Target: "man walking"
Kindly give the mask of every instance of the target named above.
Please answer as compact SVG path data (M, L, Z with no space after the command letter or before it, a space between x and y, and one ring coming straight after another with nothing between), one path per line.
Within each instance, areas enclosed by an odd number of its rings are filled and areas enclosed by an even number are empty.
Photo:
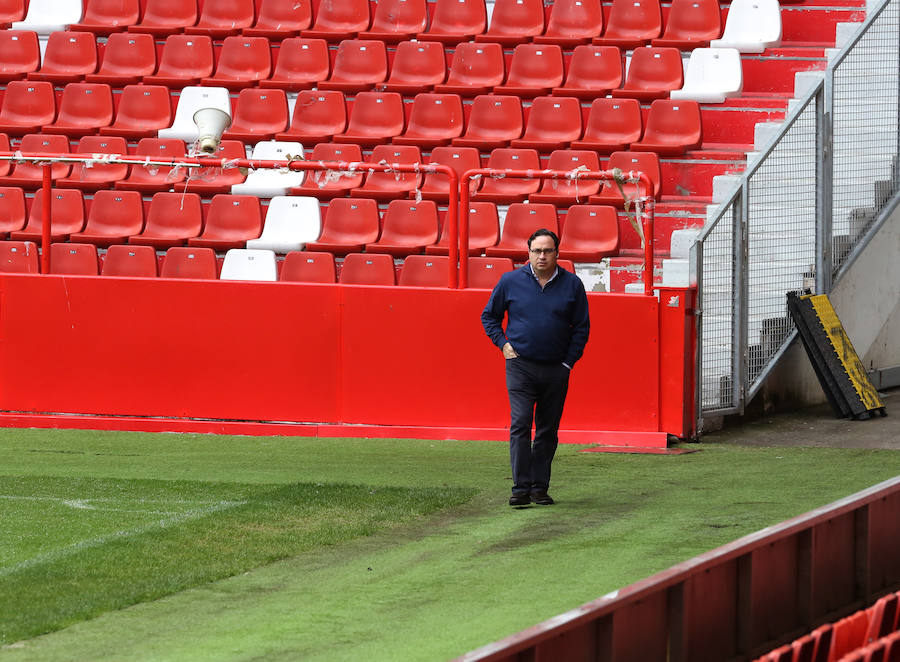
M506 379L511 411L510 436L510 458L513 477L512 495L509 500L510 506L549 505L555 503L548 493L552 461L558 444L558 431L568 386L569 372L582 354L589 335L589 319L587 298L583 284L577 276L556 266L559 241L556 234L546 229L539 229L528 239L529 263L520 268L504 274L495 287L481 317L485 331L494 344L501 349L506 361ZM505 314L507 318L506 330L502 327ZM535 429L533 443L531 435L533 422Z

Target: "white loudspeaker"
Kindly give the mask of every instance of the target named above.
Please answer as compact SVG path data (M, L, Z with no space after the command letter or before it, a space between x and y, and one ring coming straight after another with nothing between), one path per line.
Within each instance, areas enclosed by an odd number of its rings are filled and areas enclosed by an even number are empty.
M193 120L197 127L199 132L199 147L202 152L209 154L213 154L217 151L223 132L231 125L231 118L228 114L221 110L216 108L204 108L195 112L193 116Z

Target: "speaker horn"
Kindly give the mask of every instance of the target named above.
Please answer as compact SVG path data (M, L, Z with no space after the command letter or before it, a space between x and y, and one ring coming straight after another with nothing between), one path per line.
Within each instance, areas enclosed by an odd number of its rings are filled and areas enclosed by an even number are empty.
M204 108L194 112L193 119L199 131L199 149L206 154L214 154L217 150L223 133L231 124L231 118L226 112L216 108Z

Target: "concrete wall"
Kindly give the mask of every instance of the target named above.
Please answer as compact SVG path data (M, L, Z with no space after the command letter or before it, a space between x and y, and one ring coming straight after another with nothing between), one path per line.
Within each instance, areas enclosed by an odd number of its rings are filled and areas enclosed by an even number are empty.
M870 370L882 370L889 381L883 384L874 380L876 387L891 387L890 379L895 373L889 369L900 366L900 204L836 285L829 297L865 367ZM826 402L825 396L802 345L798 337L769 376L751 406L751 410L773 411Z

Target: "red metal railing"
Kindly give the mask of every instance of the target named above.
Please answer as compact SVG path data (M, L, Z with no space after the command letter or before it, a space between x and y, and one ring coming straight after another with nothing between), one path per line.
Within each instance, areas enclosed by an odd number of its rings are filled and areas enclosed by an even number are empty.
M25 154L18 152L0 152L0 161L33 162L42 165L42 246L41 267L42 273L49 273L50 269L52 163L84 164L113 163L149 167L162 167L196 169L205 168L285 169L307 171L328 171L336 174L366 172L429 173L442 174L448 177L450 191L459 190L459 196L449 195L447 230L451 238L449 242L449 263L460 267L448 269L448 288L467 288L468 276L469 184L476 177L538 179L594 180L636 183L642 194L633 200L635 207L634 215L641 227L644 257L644 294L653 294L653 206L652 185L648 177L642 172L571 170L536 170L476 169L468 171L460 178L451 167L440 164L414 164L285 160L234 159L208 157L181 157L169 159L143 158L104 154Z

